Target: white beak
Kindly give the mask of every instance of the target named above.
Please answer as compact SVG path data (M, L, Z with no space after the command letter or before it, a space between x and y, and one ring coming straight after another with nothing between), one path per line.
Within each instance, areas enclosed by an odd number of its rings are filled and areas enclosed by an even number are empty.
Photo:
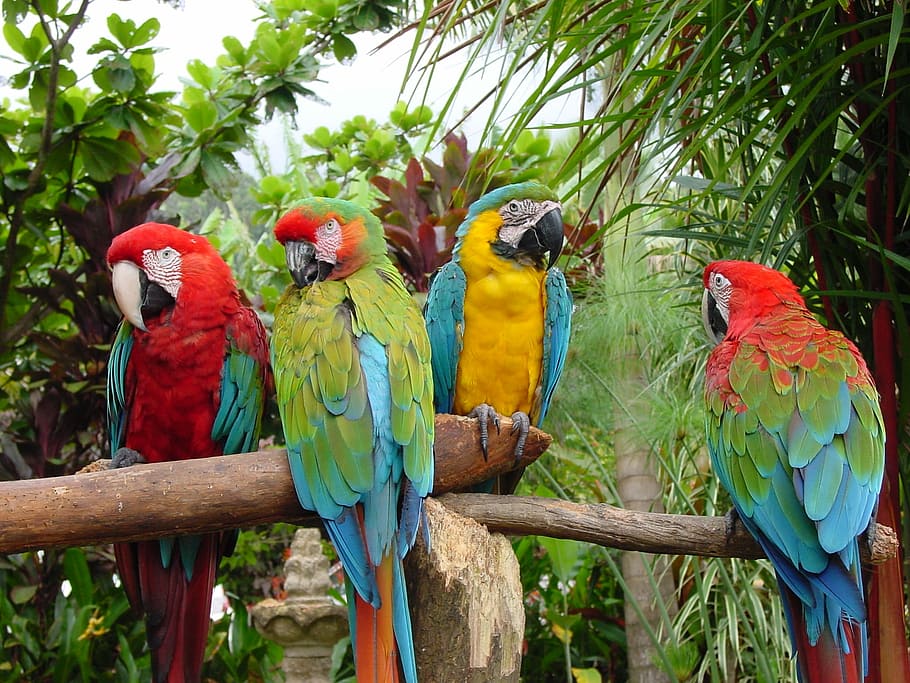
M113 265L112 272L112 283L114 295L117 305L125 319L135 327L143 331L148 331L142 318L141 311L143 294L140 278L140 268L133 263L128 261L122 261Z

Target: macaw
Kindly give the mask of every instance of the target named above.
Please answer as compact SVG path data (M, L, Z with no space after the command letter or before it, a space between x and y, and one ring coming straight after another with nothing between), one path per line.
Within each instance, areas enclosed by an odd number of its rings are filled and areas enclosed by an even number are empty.
M782 273L758 264L736 261L718 261L704 268L702 315L708 335L716 344L707 361L705 385L707 443L713 468L733 502L735 515L756 539L775 568L801 683L861 682L867 671L866 611L857 537L871 525L883 477L885 432L874 382L856 346L839 332L825 329L808 311L795 285Z
M515 455L520 457L531 424L541 427L565 362L570 335L573 301L563 273L554 265L561 252L564 235L561 206L553 192L537 182L525 182L494 189L471 204L467 216L457 230L452 259L433 276L424 314L432 349L435 407L438 412L478 417L483 452L487 454L489 422L499 429L499 414L511 415L518 438ZM515 471L477 487L482 490L509 493L516 487L522 471Z
M423 521L423 501L432 488L434 425L429 343L420 313L388 255L383 230L377 218L352 203L338 199L312 198L299 202L275 223L275 237L285 246L287 266L293 279L276 307L271 350L279 407L296 494L302 507L318 513L344 567L358 681L397 681L416 682L416 666L402 559L414 543Z
M243 305L229 267L207 239L169 225L145 223L115 237L107 253L116 303L124 317L113 343L108 368L107 409L113 468L140 462L158 462L252 451L257 445L265 397L271 382L265 329L254 311ZM132 606L145 615L154 682L199 682L209 626L212 592L221 555L233 549L237 531L114 544L118 573Z

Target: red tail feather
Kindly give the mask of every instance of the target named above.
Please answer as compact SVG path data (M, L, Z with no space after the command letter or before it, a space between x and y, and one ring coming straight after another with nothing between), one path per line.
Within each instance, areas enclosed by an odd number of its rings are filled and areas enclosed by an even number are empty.
M200 680L210 622L211 598L221 554L221 534L210 534L202 537L192 574L192 580L187 582L184 567L179 559L177 548L168 568L162 567L159 542L151 541L116 545L115 551L123 585L132 604L146 616L147 639L151 653L153 680L157 683L195 683Z
M815 645L810 645L801 603L789 590L784 590L784 599L789 599L792 619L793 639L796 643L797 653L796 662L800 683L863 683L864 679L862 656L863 645L860 624L853 622L843 621L850 652L843 651L829 629L824 629Z
M378 611L355 594L356 618L356 644L355 659L357 679L358 683L399 683L398 662L398 654L393 627L393 600L392 596L393 578L393 554L388 554L376 569L376 578L380 593L381 605Z

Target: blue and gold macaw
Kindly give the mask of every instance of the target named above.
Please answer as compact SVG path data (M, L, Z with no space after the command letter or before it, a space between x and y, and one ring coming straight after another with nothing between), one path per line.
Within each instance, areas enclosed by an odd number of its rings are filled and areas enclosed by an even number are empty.
M475 416L480 423L482 445L486 454L489 421L499 428L498 414L510 415L519 437L515 455L520 457L530 425L541 426L564 366L569 341L573 302L562 271L553 267L561 252L564 236L560 202L550 189L536 182L524 182L495 189L471 204L467 216L457 230L452 260L435 273L428 296L425 317L431 345L436 412ZM522 471L518 471L500 477L498 492L513 492ZM492 491L498 483L490 481L482 489Z

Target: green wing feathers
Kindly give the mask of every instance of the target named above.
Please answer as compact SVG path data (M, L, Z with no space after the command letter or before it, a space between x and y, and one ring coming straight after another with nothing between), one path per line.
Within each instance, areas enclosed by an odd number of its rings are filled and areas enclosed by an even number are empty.
M391 396L390 414L393 440L402 447L404 473L422 496L430 491L433 473L431 453L434 424L429 348L420 314L398 278L385 276L382 268L361 271L343 281L324 282L302 291L290 286L280 302L274 325L272 352L277 374L279 406L293 468L299 467L309 491L297 489L303 505L332 520L374 485L373 439L374 426L369 406L370 400L357 346L357 339L368 333L386 348ZM344 443L345 448L332 447Z
M855 348L842 335L805 322L807 314L798 313L772 329L761 326L739 344L728 364L729 385L706 388L709 443L715 454L719 475L744 514L765 516L772 526L791 525L805 541L830 553L839 552L861 532L869 514L847 514L843 511L872 511L884 469L883 425L875 388ZM795 500L779 500L772 481L783 474L796 485Z
M386 347L391 395L391 423L393 440L402 446L404 471L421 497L427 495L432 487L433 471L432 457L426 457L432 449L434 433L433 393L429 343L423 318L391 264L387 263L373 271L364 271L361 277L349 278L347 282L351 301L356 312L355 329L373 336L378 342Z
M342 508L354 505L373 484L372 442L373 425L368 406L368 398L351 329L351 312L344 304L347 290L342 282L332 282L304 291L290 286L279 303L273 329L272 360L276 375L278 401L292 468L298 468L303 477L294 477L301 504L327 518L338 517Z

